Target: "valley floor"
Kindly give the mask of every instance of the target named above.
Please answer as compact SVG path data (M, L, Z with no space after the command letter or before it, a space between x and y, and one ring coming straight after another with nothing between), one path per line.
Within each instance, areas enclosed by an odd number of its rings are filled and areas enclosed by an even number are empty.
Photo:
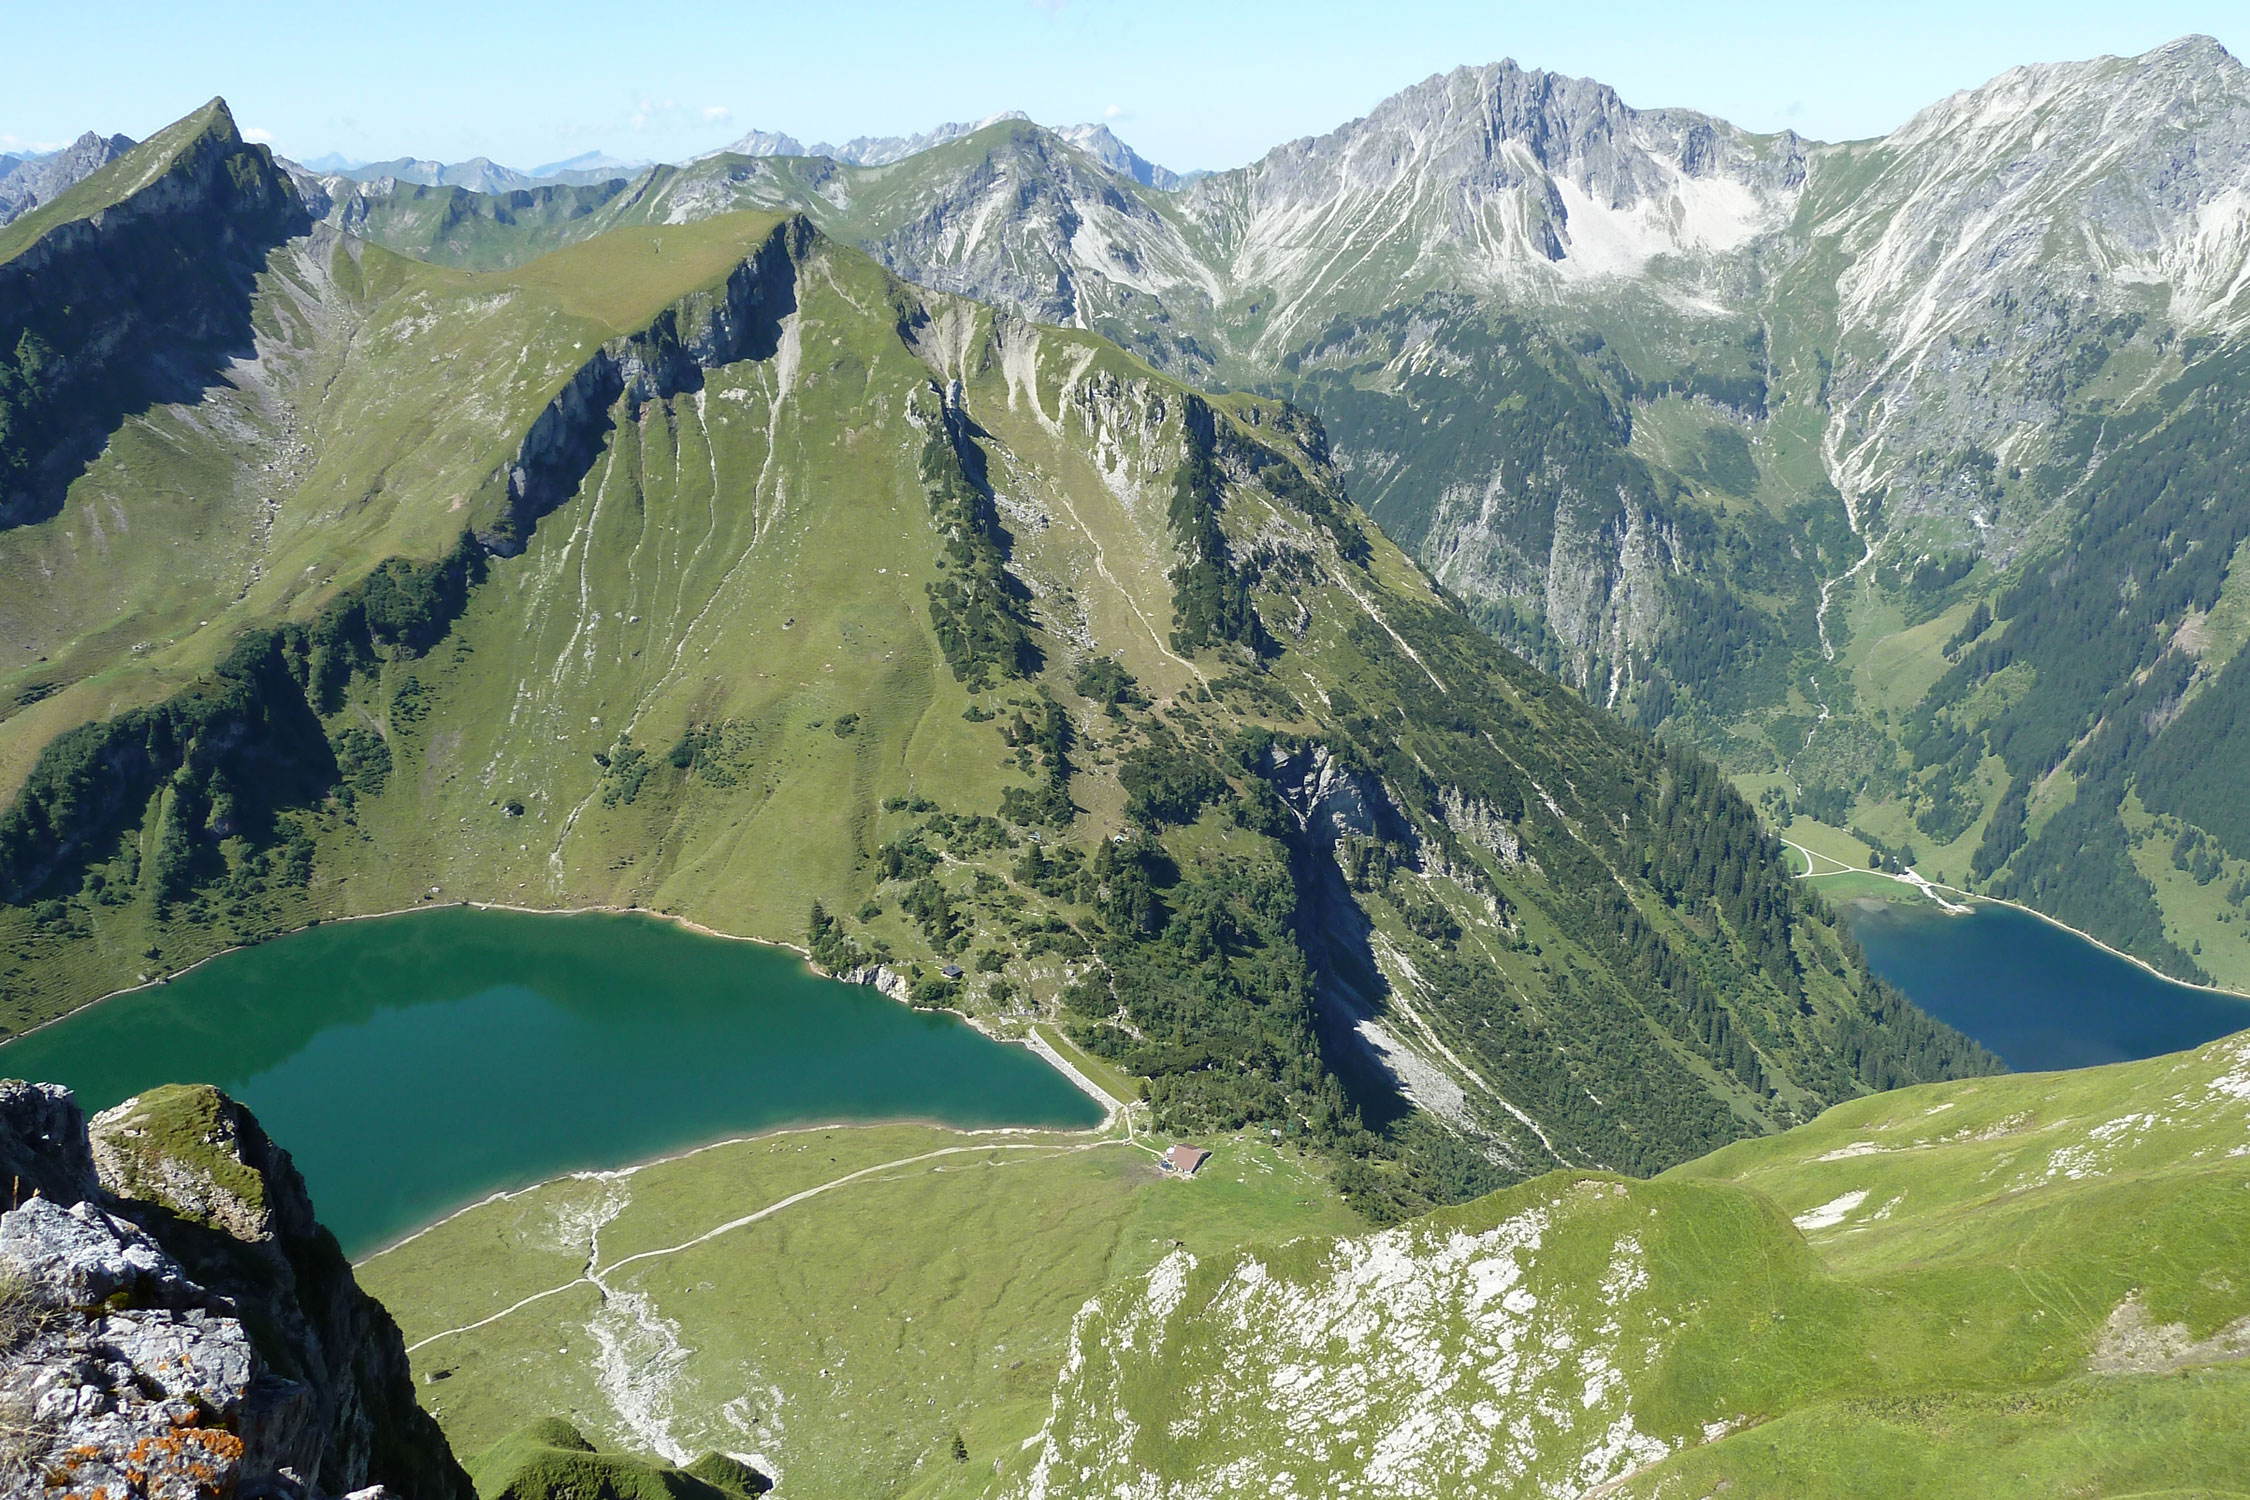
M722 1144L621 1172L578 1174L475 1205L362 1263L358 1273L405 1329L420 1394L464 1454L552 1413L602 1445L679 1462L710 1448L743 1456L798 1496L1051 1494L1073 1472L1091 1493L1137 1472L1166 1494L1279 1494L1282 1473L1372 1476L1366 1452L1507 1456L1525 1467L1488 1492L1649 1496L2025 1496L2080 1492L2227 1495L2226 1476L2250 1472L2243 1158L2250 1155L2250 1033L2144 1063L1927 1086L1854 1100L1787 1134L1734 1145L1648 1183L1567 1171L1371 1236L1308 1161L1259 1139L1223 1139L1197 1178L1165 1177L1131 1110L1101 1132L958 1132L913 1125L803 1128ZM1455 1334L1548 1355L1424 1367ZM1393 1442L1457 1427L1501 1445ZM1514 1395L1471 1404L1493 1379ZM1395 1473L1381 1493L1422 1493Z
M1204 1142L1218 1153L1194 1180L1173 1180L1156 1169L1161 1145L1138 1134L1129 1113L1105 1132L959 1132L913 1125L806 1128L717 1146L621 1172L577 1175L476 1205L361 1263L359 1276L400 1318L424 1397L459 1452L474 1453L533 1418L561 1414L603 1445L683 1460L708 1448L741 1453L800 1495L980 1493L996 1461L1038 1430L1077 1307L1116 1278L1142 1273L1180 1243L1211 1253L1240 1244L1348 1231L1358 1223L1313 1165L1294 1153L1246 1140ZM972 1459L956 1465L949 1448L957 1431Z

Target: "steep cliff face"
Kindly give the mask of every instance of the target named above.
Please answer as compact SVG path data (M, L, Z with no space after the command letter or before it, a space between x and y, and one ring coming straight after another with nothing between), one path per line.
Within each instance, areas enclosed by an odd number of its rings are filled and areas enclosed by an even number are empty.
M1824 152L1794 238L1833 289L1836 322L1825 450L1832 479L1861 512L1880 506L1884 529L1920 533L1926 542L2014 556L2086 476L2088 453L2079 450L2054 473L2038 472L2082 444L2077 427L2131 405L2207 348L2250 329L2250 71L2212 39L2193 36L2141 56L2021 68L1931 106L1884 140Z
M506 486L506 511L479 532L479 541L500 556L518 555L539 518L571 496L587 473L610 427L609 407L622 399L626 415L637 421L642 406L701 390L704 372L730 363L770 358L779 347L784 320L795 312L797 264L810 247L812 229L802 217L785 220L716 288L695 293L667 307L646 329L604 343L534 420L513 460L498 477Z
M415 1402L402 1340L388 1313L359 1289L334 1239L319 1226L296 1169L243 1108L211 1088L165 1087L86 1121L64 1089L0 1081L0 1162L18 1188L17 1206L0 1218L0 1474L10 1493L128 1497L392 1495L402 1500L471 1500L474 1491L436 1426Z
M252 285L269 252L311 222L294 186L266 148L243 142L223 102L170 128L129 159L120 159L0 233L0 527L53 515L68 486L128 412L195 397L228 358L252 352Z

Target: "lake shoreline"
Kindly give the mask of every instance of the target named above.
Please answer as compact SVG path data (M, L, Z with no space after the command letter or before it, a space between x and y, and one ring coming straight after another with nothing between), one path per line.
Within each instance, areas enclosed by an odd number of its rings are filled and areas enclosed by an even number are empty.
M1818 855L1806 845L1776 833L1782 843L1807 857L1807 871L1791 875L1793 879L1809 882L1849 875L1875 876L1916 892L1947 917L1973 915L1976 904L2004 906L2025 912L2149 973L2153 977L2185 987L2250 1000L2250 990L2239 990L2217 983L2203 984L2169 975L2142 959L2110 945L2091 934L2019 902L1978 893L1924 877L1910 868L1904 875L1877 869L1860 871L1829 855ZM1812 867L1815 859L1824 859L1843 868L1816 872ZM1846 897L1839 905L1859 900L1879 899L1871 897ZM1935 893L1944 892L1959 899L1959 905Z
M1037 1141L1090 1141L1131 1129L1118 1102L1032 1044L996 1049L993 1028L905 1003L898 984L850 983L809 962L797 946L739 937L669 913L600 904L551 909L454 898L303 924L288 941L237 945L230 966L202 969L102 997L116 1004L75 1009L73 1026L30 1033L0 1060L0 1071L70 1085L89 1115L165 1082L212 1082L280 1129L291 1123L308 1145L294 1150L328 1222L356 1259L384 1248L473 1202L561 1177L618 1173L686 1152L778 1132L911 1123L968 1145L1029 1131ZM381 1162L399 1151L428 1151L428 1169L396 1182Z
M891 994L872 979L852 979L829 972L802 945L726 932L678 914L644 907L603 904L555 908L458 898L419 901L409 907L320 918L253 943L234 945L207 955L172 974L97 997L0 1042L0 1059L6 1058L6 1047L108 1002L161 989L215 961L321 928L465 908L536 917L644 916L700 936L791 954L814 977L872 991L906 1010L949 1015L992 1042L1021 1048L1039 1059L1101 1110L1101 1120L1081 1129L1052 1126L960 1126L929 1116L904 1117L843 1115L720 1137L615 1166L570 1168L515 1188L489 1193L450 1210L354 1260L355 1265L385 1254L460 1214L573 1177L620 1177L720 1147L817 1130L909 1125L943 1131L969 1141L984 1136L1033 1136L1071 1139L1099 1137L1125 1123L1130 1138L1129 1100L1115 1099L1029 1026L1023 1037L1005 1036L981 1019L951 1007L917 1007Z
M1934 914L1948 918L1974 914L1975 906L1982 905L2005 907L2018 911L2065 932L2167 984L2250 1002L2250 991L2238 990L2220 984L2189 981L2166 973L2141 958L2112 946L2096 937L2061 920L2016 901L1984 895L1930 881L1930 884L1959 896L1968 906L1968 911L1952 911L1938 905ZM1856 900L1877 900L1871 897L1847 898L1845 906ZM1906 903L1877 902L1886 905L1898 905Z
M390 1242L350 1260L355 1270L416 1240L455 1219L483 1207L525 1196L566 1180L627 1178L644 1171L716 1150L817 1131L880 1128L895 1126L937 1130L969 1141L982 1137L1051 1137L1062 1140L1102 1137L1115 1127L1115 1115L1082 1130L1053 1126L1003 1126L965 1127L926 1117L844 1118L775 1126L769 1129L714 1139L609 1168L577 1168L555 1173L519 1187L495 1191L450 1210ZM1129 1144L1131 1136L1122 1136L1117 1144Z
M1111 1114L1125 1106L1030 1040L1003 1035L983 1019L953 1007L915 1007L888 994L880 985L831 973L816 962L808 948L786 940L758 938L727 932L676 913L634 905L595 904L564 908L536 907L501 901L481 901L466 897L443 901L422 900L408 907L317 918L253 942L236 944L212 952L170 974L102 994L0 1040L0 1058L9 1046L112 1000L164 987L220 959L323 927L464 907L534 916L638 915L673 924L697 935L792 953L817 977L870 989L899 1004L931 1014L949 1014L996 1043L1022 1045L1046 1061Z
M1941 921L1929 907L1867 899L1842 909L1871 971L1931 1015L1985 1046L2016 1072L2039 1073L2085 1068L2178 1052L2250 1028L2250 999L2222 989L2178 981L2013 902L1988 902L1971 922Z

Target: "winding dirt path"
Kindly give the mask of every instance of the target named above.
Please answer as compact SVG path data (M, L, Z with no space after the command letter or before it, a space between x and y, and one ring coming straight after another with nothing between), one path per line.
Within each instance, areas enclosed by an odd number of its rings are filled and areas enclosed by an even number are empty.
M1970 905L1951 901L1939 892L1955 888L1937 885L1910 868L1901 875L1874 869L1861 870L1831 856L1819 854L1803 845L1777 834L1781 842L1805 856L1808 870L1797 874L1793 878L1806 880L1824 878L1842 874L1867 874L1912 887L1948 914L1966 915L1974 911ZM1830 870L1818 869L1822 861L1837 867Z
M526 1297L496 1313L467 1324L430 1334L406 1347L409 1354L441 1340L490 1326L537 1302L582 1285L591 1286L606 1297L613 1294L606 1278L629 1265L674 1255L759 1222L792 1207L865 1178L945 1157L1001 1151L1035 1151L1057 1155L1135 1144L1131 1137L1111 1138L1068 1144L1041 1141L990 1143L947 1147L862 1168L797 1192L749 1214L730 1220L678 1244L634 1254L599 1267L591 1260L578 1276Z

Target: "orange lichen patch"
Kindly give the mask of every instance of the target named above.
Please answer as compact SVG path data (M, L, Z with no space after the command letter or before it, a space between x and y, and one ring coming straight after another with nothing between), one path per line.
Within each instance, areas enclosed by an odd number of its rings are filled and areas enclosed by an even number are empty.
M242 1438L222 1428L200 1427L177 1419L173 1432L138 1438L119 1463L129 1484L120 1492L104 1484L89 1491L65 1490L59 1500L131 1500L161 1489L177 1490L183 1480L203 1500L216 1500L230 1489L235 1470L245 1450ZM101 1456L100 1450L88 1445L69 1450L65 1469L48 1477L50 1491L68 1482L69 1470Z

